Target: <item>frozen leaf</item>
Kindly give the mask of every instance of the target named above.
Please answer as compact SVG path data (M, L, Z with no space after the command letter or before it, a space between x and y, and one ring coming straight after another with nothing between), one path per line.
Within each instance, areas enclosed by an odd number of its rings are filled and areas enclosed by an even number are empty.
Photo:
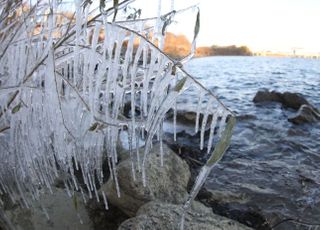
M184 86L187 80L187 77L185 77L181 79L176 85L174 89L174 91L180 92Z
M97 130L99 126L99 124L100 123L96 122L92 124L88 130L88 131L92 131L90 132Z
M196 21L194 31L194 41L197 37L200 29L200 10L198 10L197 17L196 16Z
M12 114L14 114L18 112L21 108L22 103L21 102L15 106L12 110Z

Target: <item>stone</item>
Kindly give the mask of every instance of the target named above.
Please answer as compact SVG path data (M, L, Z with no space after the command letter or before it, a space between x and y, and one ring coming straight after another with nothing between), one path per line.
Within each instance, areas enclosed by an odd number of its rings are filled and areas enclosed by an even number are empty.
M312 107L308 105L302 105L299 110L295 116L288 119L288 121L293 122L291 123L298 124L311 123L316 122L320 120L320 114Z
M277 102L281 103L283 106L297 110L303 105L311 105L302 95L298 93L286 92L282 93L274 91L262 90L264 91L258 91L255 96L253 100L254 103L271 102L269 101Z
M145 205L141 207L137 213L136 217L129 219L120 225L119 230L143 230L154 229L165 230L180 229L179 226L181 219L181 205L177 205L166 203L154 202L150 202ZM205 230L219 229L224 230L247 230L252 229L237 222L218 215L214 214L211 209L206 207L198 202L193 202L193 207L186 213L185 220L184 229L189 230L196 230L200 229Z
M281 100L282 94L274 91L269 92L268 90L263 90L265 91L258 91L255 96L253 100L254 103L268 102L270 101L281 102Z
M196 122L197 113L190 111L178 110L177 113L176 119L177 123L182 125L195 127ZM167 114L167 119L171 121L173 121L173 112L171 109ZM201 125L203 119L203 115L201 112L199 115L199 124ZM211 124L210 123L212 119L212 115L210 114L207 119L207 123Z
M258 118L254 115L250 114L244 114L240 115L237 115L236 117L237 121L246 121L251 120L255 120Z
M118 208L109 203L108 206L108 210L105 209L105 205L102 201L98 202L97 201L96 199L90 199L86 207L88 211L88 213L93 225L93 228L97 230L103 229L104 230L117 230L121 223L131 217L128 216L122 211Z
M236 158L235 160L222 160L217 166L212 169L211 175L215 175L215 177L210 177L204 186L200 191L196 199L212 209L217 214L232 219L255 229L267 230L274 229L303 229L300 225L294 222L290 222L290 227L284 228L282 222L287 219L299 219L306 223L316 223L316 217L320 215L319 190L318 190L320 182L319 171L309 166L300 167L302 164L288 163L275 159L265 160L249 158L245 159ZM273 229L278 223L279 227Z
M119 163L117 167L118 178L120 190L120 199L117 195L114 182L111 178L100 188L105 192L110 203L111 203L120 209L129 216L134 216L139 208L146 203L152 200L159 200L165 202L170 202L176 204L181 204L186 200L187 194L187 185L190 178L190 171L187 163L177 156L169 147L164 144L163 146L164 158L163 156L164 164L165 165L161 166L160 159L160 144L155 144L147 157L146 171L147 181L146 187L143 186L142 181L141 174L136 168L136 181L133 180L132 175L131 160L127 159ZM143 148L140 151L140 156L142 160Z
M82 195L75 194L77 201L77 206L73 198L70 198L64 190L58 189L53 188L54 192L53 194L46 192L41 195L41 204L46 210L49 216L49 219L47 219L40 205L40 201L35 201L33 205L34 207L30 209L22 208L16 206L11 209L4 211L10 220L14 227L19 228L26 230L54 230L58 229L73 230L88 230L93 229L92 223L89 217L81 196Z
M297 110L303 105L310 105L310 104L301 94L288 92L284 92L282 95L282 104L286 106L287 107L292 108L296 110Z

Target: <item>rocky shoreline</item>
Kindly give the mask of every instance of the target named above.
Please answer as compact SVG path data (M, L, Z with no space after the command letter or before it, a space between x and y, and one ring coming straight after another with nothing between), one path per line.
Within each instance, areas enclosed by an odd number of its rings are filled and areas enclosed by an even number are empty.
M38 203L34 204L35 208L31 210L23 209L11 204L8 198L3 200L7 205L4 211L14 225L26 230L37 229L122 229L179 229L181 209L200 169L206 160L205 155L206 150L200 151L197 145L199 141L199 134L191 134L183 130L177 133L177 141L173 142L173 135L167 131L164 136L164 164L161 166L160 145L155 143L149 156L147 168L147 187L142 186L141 173L137 167L135 172L136 180L133 179L131 161L127 150L120 150L120 162L118 166L118 175L120 187L120 198L118 198L114 183L109 176L99 190L107 193L108 211L103 202L92 199L85 204L80 193L74 193L71 198L66 193L63 186L58 183L54 195L44 193L41 200L43 207ZM213 169L212 174L218 176L210 179L200 191L186 217L185 229L260 229L264 230L273 229L307 229L315 225L313 216L320 212L320 207L314 204L320 203L312 194L317 190L320 184L319 172L311 168L300 169L299 164L288 165L275 159L264 161L253 160L237 153L237 143L230 147L230 153ZM292 93L284 93L264 91L259 91L253 99L257 106L263 106L267 103L272 102L281 103L285 109L289 108L297 111L297 115L287 120L297 125L319 121L318 110L300 95ZM182 111L178 111L177 121L179 125L189 126L193 125L196 115ZM243 126L257 119L257 116L249 115L238 115L239 126ZM299 216L302 209L305 215L303 221ZM48 220L43 213L44 208L48 214ZM4 224L0 222L0 229L5 229ZM170 112L167 119L170 121Z

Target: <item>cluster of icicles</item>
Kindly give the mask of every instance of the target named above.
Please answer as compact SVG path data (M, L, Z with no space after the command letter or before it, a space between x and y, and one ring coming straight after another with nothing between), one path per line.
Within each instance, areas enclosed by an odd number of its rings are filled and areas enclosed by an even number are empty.
M29 19L28 27L14 38L0 62L0 78L1 125L8 125L8 129L1 133L0 140L0 205L3 204L1 196L6 193L13 203L19 202L23 207L32 208L32 200L39 200L43 188L51 191L56 178L63 180L65 188L71 198L75 191L81 193L85 203L88 197L103 201L107 209L107 194L98 190L96 184L102 184L105 176L102 169L103 161L107 163L119 197L121 192L118 184L117 171L118 156L117 149L121 132L127 132L132 169L132 180L142 176L144 185L148 183L145 168L152 143L156 139L162 143L163 124L168 111L172 110L174 115L173 124L174 136L176 136L176 120L177 108L196 112L195 132L200 132L199 149L206 149L209 155L212 151L216 142L224 129L228 116L232 114L208 91L183 70L180 64L161 52L164 42L162 31L164 21L159 17L151 20L141 20L132 22L112 23L108 22L108 14L100 16L89 23L88 12L83 13L80 2L76 1L75 23L68 33L73 35L62 41L61 36L67 29L68 24L58 29L60 35L55 34L56 17L52 15L47 17L42 27L42 34L29 36L36 26L35 20ZM186 92L195 95L195 100L187 104L179 101L180 95ZM84 186L80 186L78 179L75 175L77 170L81 171ZM127 103L132 108L129 116L124 111ZM209 138L205 139L205 131L210 128ZM144 146L144 154L140 154L139 146ZM7 101L13 97L13 102L8 105ZM46 10L40 7L39 15ZM137 114L135 108L139 108L140 114ZM163 157L162 146L159 151Z

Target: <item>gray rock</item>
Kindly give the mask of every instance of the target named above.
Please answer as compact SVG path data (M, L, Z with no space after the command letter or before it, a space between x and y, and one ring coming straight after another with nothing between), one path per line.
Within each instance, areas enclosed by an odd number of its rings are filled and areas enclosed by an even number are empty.
M292 108L297 110L298 109L303 105L310 105L310 103L300 94L296 93L284 92L282 95L282 104L287 107Z
M188 182L190 178L190 173L188 165L165 145L163 145L164 155L164 163L163 168L160 163L160 149L159 144L155 144L148 156L148 162L146 166L147 184L145 188L142 183L141 173L136 170L136 181L134 181L132 177L131 160L127 159L119 163L117 170L121 196L119 199L117 196L114 183L110 178L106 184L105 184L100 188L106 192L109 202L118 207L129 216L134 216L139 208L146 203L152 200L158 200L166 202L170 202L176 204L182 203L186 200L187 192L186 190ZM140 150L141 154L144 150Z
M176 119L178 124L180 124L188 126L195 126L197 114L194 112L190 111L178 110L177 113ZM167 114L167 119L172 121L173 119L173 112L171 109ZM199 115L199 124L201 124L203 119L203 115L201 112ZM208 119L207 122L210 123L212 119L212 115L209 115L207 119Z
M320 214L319 192L318 188L320 183L319 171L309 166L299 164L283 162L277 159L262 160L258 161L251 158L245 159L238 158L235 160L223 161L212 169L211 175L219 175L210 178L198 194L197 199L207 206L212 207L215 213L240 222L249 226L255 229L269 229L287 219L299 219L306 223L315 223L317 218ZM305 229L295 222L290 222L290 228L284 228L281 223L277 229Z
M268 102L270 101L281 102L281 100L282 94L275 91L268 92L270 91L267 90L263 90L265 91L258 91L255 96L253 100L254 103Z
M296 116L290 118L287 120L295 124L311 123L316 122L320 120L320 114L312 107L308 105L302 105L296 115Z
M278 102L282 104L283 106L291 108L297 110L303 105L310 105L310 104L301 94L297 93L286 92L282 93L274 91L271 91L265 90L263 91L258 91L255 96L253 100L254 103L268 102L271 101Z
M66 192L60 189L53 189L55 190L53 194L46 192L41 196L41 204L44 207L48 214L50 219L47 219L40 205L40 202L35 201L32 209L21 208L17 206L11 209L5 211L6 215L10 220L14 227L18 229L29 230L54 230L58 229L73 230L88 230L93 229L92 224L90 220L81 196L76 194L77 198L76 199L77 205L75 205L74 199L69 197Z
M137 213L136 217L129 219L120 225L119 230L149 230L153 229L166 230L179 229L179 226L181 218L181 205L175 205L166 203L154 202L150 202L145 205L141 207ZM200 229L205 230L219 229L224 230L231 230L235 229L239 230L252 229L235 221L217 215L212 213L211 209L206 207L198 202L194 202L192 209L188 212L185 218L185 222L184 229L192 230L196 230Z

